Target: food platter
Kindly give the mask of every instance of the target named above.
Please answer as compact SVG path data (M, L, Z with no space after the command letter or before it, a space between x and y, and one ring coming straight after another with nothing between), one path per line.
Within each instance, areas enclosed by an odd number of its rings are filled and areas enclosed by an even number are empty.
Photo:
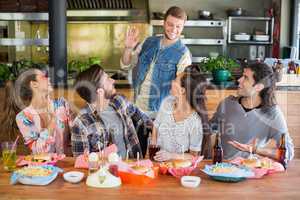
M22 184L29 185L47 185L50 183L57 177L58 173L63 171L63 170L57 167L49 165L45 165L43 166L27 166L17 170L16 171L12 173L10 181L11 184L15 184L19 182Z
M246 167L244 167L229 163L218 163L214 165L206 165L203 171L205 173L213 179L218 181L227 182L238 182L246 179L247 178L252 177L254 176L254 172L250 169Z

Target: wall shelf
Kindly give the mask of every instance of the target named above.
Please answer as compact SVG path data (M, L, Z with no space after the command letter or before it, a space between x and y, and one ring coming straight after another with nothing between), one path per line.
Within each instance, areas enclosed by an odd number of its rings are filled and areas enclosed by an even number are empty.
M222 45L226 44L226 41L223 39L192 39L184 38L186 39L181 39L184 44L189 45Z
M253 45L271 45L273 42L273 36L274 22L274 18L266 17L248 17L244 16L236 17L231 16L229 17L228 18L228 43L230 44L234 44ZM264 31L265 35L269 35L269 40L267 41L256 41L252 40L246 41L237 41L232 39L233 35L234 35L232 30L233 28L233 24L232 26L233 21L256 21L265 22L265 29ZM246 23L248 22L243 22Z
M17 12L15 13L0 13L0 21L26 21L48 21L48 13L23 13Z
M199 63L205 58L202 51L194 54L193 51L192 47L195 46L210 46L214 48L213 46L222 48L221 53L221 54L225 55L226 53L227 39L227 24L226 20L187 20L185 23L185 27L184 31L191 31L195 32L193 38L189 38L192 36L190 36L186 38L181 38L182 42L187 45L191 47L191 51L192 55L196 55L192 57L192 62L195 63ZM205 29L210 29L209 32L212 29L222 32L220 38L208 38L212 36L210 35L203 36L203 30L207 30ZM156 33L158 32L153 31L153 29L158 30L160 30L156 28L162 27L164 21L162 20L150 20L150 24L152 25L152 35L160 35ZM201 28L202 30L202 39L201 36ZM201 55L197 55L198 54L203 54Z
M0 46L30 46L34 45L39 46L48 46L49 44L49 40L47 39L28 39L10 38L0 38Z
M185 23L185 27L223 27L226 23L225 21L219 20L187 20ZM150 24L153 26L163 26L163 20L150 20Z

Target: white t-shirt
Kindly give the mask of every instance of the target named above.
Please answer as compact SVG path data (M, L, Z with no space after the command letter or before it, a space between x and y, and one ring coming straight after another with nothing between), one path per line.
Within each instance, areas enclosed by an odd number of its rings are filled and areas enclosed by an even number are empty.
M182 121L176 122L173 116L175 98L172 96L170 96L165 98L161 105L160 109L154 122L154 127L158 130L157 137L157 144L161 146L161 149L174 153L182 153L184 148L184 152L189 150L194 151L201 151L202 140L203 136L203 131L201 119L197 112L194 112Z

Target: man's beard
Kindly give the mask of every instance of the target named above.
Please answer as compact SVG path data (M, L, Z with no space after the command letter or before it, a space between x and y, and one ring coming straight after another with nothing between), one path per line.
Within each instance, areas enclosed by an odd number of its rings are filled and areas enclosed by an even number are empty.
M114 91L113 90L109 91L105 91L104 95L106 99L110 99L116 94L112 92Z

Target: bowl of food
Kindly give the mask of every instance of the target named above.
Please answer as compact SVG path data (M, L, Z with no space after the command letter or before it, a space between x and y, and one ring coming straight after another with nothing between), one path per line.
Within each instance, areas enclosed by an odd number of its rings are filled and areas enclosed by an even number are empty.
M191 174L193 170L197 167L198 163L203 159L203 156L198 156L200 157L195 157L191 159L181 159L173 160L166 162L161 163L160 166L160 173L163 174L169 173L175 177L177 178L181 178L182 176L186 176Z
M15 184L19 182L26 185L47 185L50 183L57 177L58 173L63 171L63 170L57 167L50 165L45 165L41 166L27 166L17 170L13 172L11 176L10 181L11 184Z
M139 166L135 165L136 166L132 166L130 171L121 171L123 170L118 171L118 175L119 175L122 181L122 183L127 184L141 185L146 184L152 181L153 179L157 177L158 172L158 168L154 167L143 166Z
M189 160L179 159L175 160L173 160L165 162L160 163L160 172L161 174L165 174L167 173L169 169L174 173L175 173L175 170L183 168L187 168L191 166L192 164L193 163Z
M251 168L259 168L263 165L262 164L258 158L247 158L249 159L245 159L241 161L241 165Z
M213 179L218 181L227 182L238 182L246 179L247 178L254 177L254 175L255 175L253 171L247 167L244 167L229 163L216 163L218 164L210 165L206 165L203 171L205 173Z
M61 160L65 158L65 156L64 154L48 153L43 153L39 154L23 156L20 156L18 160L16 162L18 167L19 166L23 166L27 165L29 166L36 165L34 166L47 165L55 165L59 159L60 160Z
M65 181L72 183L79 183L84 177L84 173L77 171L69 171L71 172L67 172L63 174L63 177Z

